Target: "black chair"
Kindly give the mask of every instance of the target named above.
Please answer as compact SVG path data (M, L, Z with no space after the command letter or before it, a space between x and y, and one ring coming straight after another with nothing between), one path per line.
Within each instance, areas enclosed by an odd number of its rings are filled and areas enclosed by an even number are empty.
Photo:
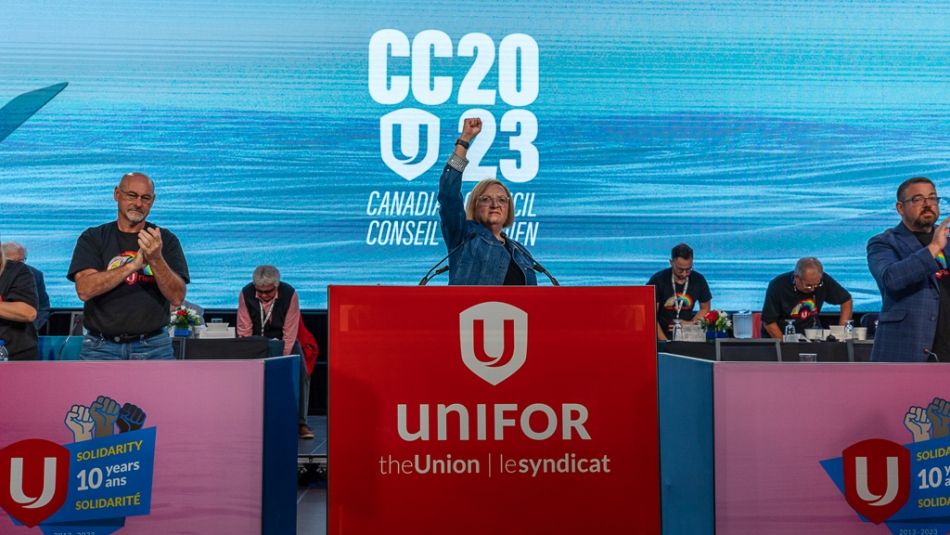
M873 338L875 334L877 321L879 316L879 313L866 313L860 318L859 322L859 326L867 328L867 337L869 340Z
M780 353L779 341L771 338L763 339L737 339L717 338L715 342L716 350L716 361L763 361L776 362L781 360Z
M70 312L70 322L69 329L67 333L68 336L81 336L84 334L83 319L83 312L79 311L80 312Z

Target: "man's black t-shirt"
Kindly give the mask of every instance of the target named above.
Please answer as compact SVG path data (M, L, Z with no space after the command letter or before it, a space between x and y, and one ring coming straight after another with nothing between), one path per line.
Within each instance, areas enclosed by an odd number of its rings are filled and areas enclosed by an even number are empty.
M937 280L939 291L939 304L937 326L931 350L941 362L950 362L950 272L945 264L947 259L943 258L943 265L939 259L934 259L935 276ZM920 243L926 247L932 241L933 231L928 232L914 233Z
M695 314L694 310L696 303L703 303L711 301L711 293L706 280L703 275L696 271L691 272L688 279L688 287L684 284L677 284L674 290L672 278L672 268L668 268L655 273L646 284L655 286L655 298L657 305L657 321L664 332L671 333L673 322L677 318L676 301L679 300L682 304L679 315L680 320L691 320ZM682 292L686 286L686 293Z
M100 332L107 336L148 334L168 325L170 316L169 303L160 291L150 266L146 264L143 269L131 275L116 287L109 291L86 301L84 305L84 324L87 329ZM88 229L78 239L68 274L69 280L74 281L76 273L89 268L106 271L118 268L134 259L139 249L137 233L126 233L119 230L116 221ZM161 228L162 255L169 267L188 284L189 278L187 264L178 239L172 232ZM155 227L147 222L147 227Z
M794 285L794 272L787 272L776 277L769 283L766 293L762 313L763 333L766 323L777 323L780 331L784 332L787 319L793 319L796 332L802 333L805 329L820 325L818 317L824 302L839 305L851 299L850 293L845 289L827 273L823 273L822 284L811 293L800 292Z
M7 302L22 302L38 309L38 299L33 275L26 265L16 261L7 261L0 276L0 301ZM18 322L0 318L0 339L4 340L11 359L35 359L37 347L37 334L32 322Z

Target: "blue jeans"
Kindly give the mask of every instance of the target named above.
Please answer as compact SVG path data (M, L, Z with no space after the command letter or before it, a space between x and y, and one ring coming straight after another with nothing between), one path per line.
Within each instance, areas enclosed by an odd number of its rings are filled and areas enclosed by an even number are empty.
M111 340L85 334L80 355L80 360L175 360L171 339L165 331L154 336L125 343L117 343Z

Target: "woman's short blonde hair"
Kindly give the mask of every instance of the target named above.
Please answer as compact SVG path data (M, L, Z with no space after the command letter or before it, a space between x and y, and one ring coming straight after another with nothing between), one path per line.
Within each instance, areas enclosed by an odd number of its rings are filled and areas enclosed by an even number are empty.
M510 191L504 183L494 178L480 180L474 187L470 193L465 207L466 217L469 220L475 220L475 216L478 198L481 197L490 186L495 185L501 186L504 190L508 198L508 206L507 215L503 227L508 228L512 226L514 221L515 206L513 197Z

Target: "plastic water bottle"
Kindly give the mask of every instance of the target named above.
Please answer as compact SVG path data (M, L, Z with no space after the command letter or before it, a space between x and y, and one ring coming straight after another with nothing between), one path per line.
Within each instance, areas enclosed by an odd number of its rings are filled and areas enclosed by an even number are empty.
M798 342L798 335L793 322L793 319L786 319L786 323L783 340L785 342Z
M845 333L844 338L846 340L852 340L854 337L854 329L853 320L849 319L844 329Z
M8 350L6 346L6 342L4 339L0 339L0 362L5 362L9 360L9 354Z
M681 320L678 319L674 319L674 323L672 328L672 332L671 341L678 341L682 340L683 332L682 327Z

